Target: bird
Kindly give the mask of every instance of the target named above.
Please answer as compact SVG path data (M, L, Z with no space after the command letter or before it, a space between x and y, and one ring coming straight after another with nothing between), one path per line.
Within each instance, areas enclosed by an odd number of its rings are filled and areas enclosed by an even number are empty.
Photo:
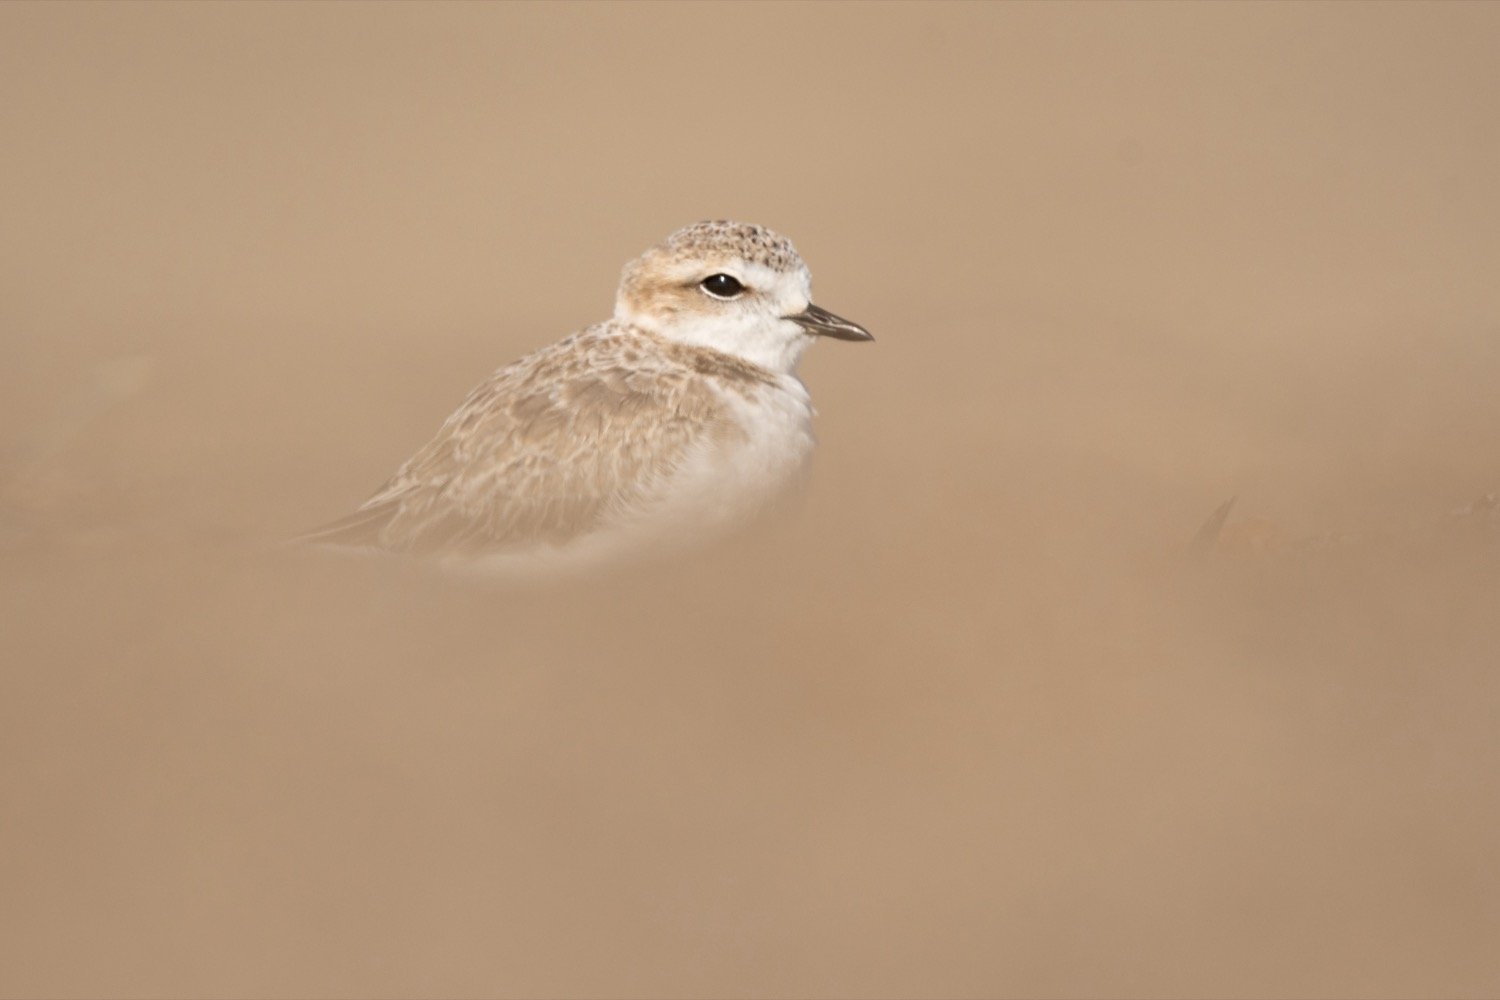
M813 405L795 369L806 348L819 337L858 342L875 339L864 327L812 303L810 271L789 239L760 225L714 219L682 227L623 267L612 316L496 370L469 394L432 437L353 513L300 537L307 544L423 556L479 569L566 568L593 565L635 552L709 538L749 520L802 476L814 446Z

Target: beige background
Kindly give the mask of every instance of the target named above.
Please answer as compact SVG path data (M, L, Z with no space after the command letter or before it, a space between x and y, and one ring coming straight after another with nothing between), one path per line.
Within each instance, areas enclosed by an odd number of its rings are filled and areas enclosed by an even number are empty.
M1494 530L1443 519L1500 483L1500 7L1489 5L816 6L28 5L0 5L0 749L0 991L7 995L1098 995L1493 996L1500 992L1500 571ZM693 555L530 591L273 545L360 502L488 370L608 313L619 265L679 224L728 215L788 232L813 266L819 302L871 327L876 345L818 344L802 369L822 412L817 468L800 507ZM1240 546L1195 569L1183 551L1207 513L1235 494ZM1367 539L1323 554L1280 550L1326 531Z

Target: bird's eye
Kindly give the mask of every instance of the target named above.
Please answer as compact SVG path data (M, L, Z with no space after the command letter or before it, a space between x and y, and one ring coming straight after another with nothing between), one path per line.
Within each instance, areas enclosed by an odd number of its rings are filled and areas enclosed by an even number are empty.
M736 278L728 274L716 273L700 281L700 287L711 296L722 299L732 299L737 297L745 290L743 284Z

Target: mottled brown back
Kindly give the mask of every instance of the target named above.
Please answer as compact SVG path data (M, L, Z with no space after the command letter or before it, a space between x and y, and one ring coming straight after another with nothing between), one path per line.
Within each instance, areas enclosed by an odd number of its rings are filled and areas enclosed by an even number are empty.
M484 553L540 542L561 544L630 514L641 502L658 495L694 443L738 433L726 416L723 399L701 376L712 375L728 386L749 389L774 380L768 371L712 350L667 342L637 329L612 321L591 327L499 370L474 390L428 442L357 512L308 536L308 541L374 547L398 551Z

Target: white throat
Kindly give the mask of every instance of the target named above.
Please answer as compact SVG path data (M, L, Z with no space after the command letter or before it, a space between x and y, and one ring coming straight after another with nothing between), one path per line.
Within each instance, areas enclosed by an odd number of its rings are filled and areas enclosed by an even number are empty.
M723 352L778 374L791 374L813 338L797 323L775 316L680 316L666 317L636 314L628 310L617 310L615 318L669 340Z

